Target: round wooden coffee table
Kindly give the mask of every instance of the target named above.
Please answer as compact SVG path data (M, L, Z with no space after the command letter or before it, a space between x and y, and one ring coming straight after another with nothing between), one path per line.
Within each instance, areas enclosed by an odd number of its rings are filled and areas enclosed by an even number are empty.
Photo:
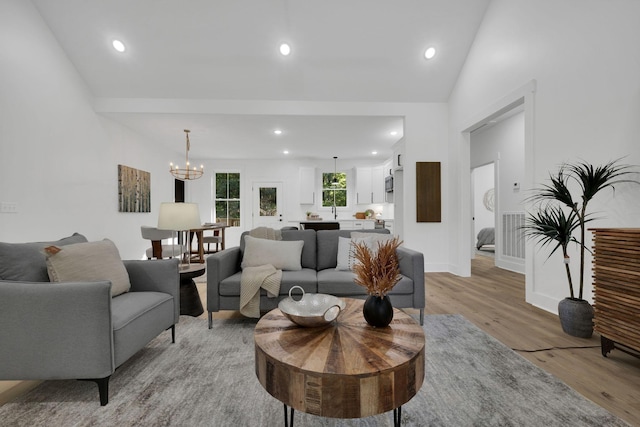
M258 380L269 394L285 404L285 426L293 425L294 409L316 415L334 418L361 418L394 410L394 425L400 426L401 406L412 398L421 387L424 377L424 357L425 337L422 329L413 318L400 310L394 309L394 318L390 325L384 328L374 328L367 324L362 315L363 300L345 299L347 305L337 320L325 327L315 328L300 327L288 320L279 309L274 309L261 318L254 331L256 361L255 367ZM288 417L288 406L291 410Z

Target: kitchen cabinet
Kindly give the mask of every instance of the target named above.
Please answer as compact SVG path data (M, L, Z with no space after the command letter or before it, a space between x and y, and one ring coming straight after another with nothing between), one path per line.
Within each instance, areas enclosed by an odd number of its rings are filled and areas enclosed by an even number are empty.
M339 222L341 230L353 230L374 229L375 227L375 220L340 220Z
M371 171L372 190L372 203L384 203L386 193L384 185L384 176L385 178L384 170L384 166L377 167L373 167Z
M300 167L299 174L300 188L300 192L299 196L300 204L316 204L315 196L316 192L315 183L315 168L311 167Z
M378 166L376 167L370 167L356 168L356 204L360 204L385 203L384 177L384 166Z

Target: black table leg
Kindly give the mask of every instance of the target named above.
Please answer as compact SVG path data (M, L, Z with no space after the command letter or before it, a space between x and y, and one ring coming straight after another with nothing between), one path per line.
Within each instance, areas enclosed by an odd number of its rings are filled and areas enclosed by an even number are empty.
M285 427L293 427L294 425L294 409L293 407L289 408L285 403L284 406L284 415ZM288 412L290 409L290 417L288 417L289 413Z
M401 425L401 409L402 407L401 406L393 410L394 423L394 427L400 427Z

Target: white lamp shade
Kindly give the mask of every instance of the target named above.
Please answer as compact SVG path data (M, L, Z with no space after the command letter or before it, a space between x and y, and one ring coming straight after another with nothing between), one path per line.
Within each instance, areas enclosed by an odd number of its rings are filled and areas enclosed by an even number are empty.
M158 224L157 228L163 230L183 231L201 227L198 205L194 203L173 203L166 202L161 203L158 218Z

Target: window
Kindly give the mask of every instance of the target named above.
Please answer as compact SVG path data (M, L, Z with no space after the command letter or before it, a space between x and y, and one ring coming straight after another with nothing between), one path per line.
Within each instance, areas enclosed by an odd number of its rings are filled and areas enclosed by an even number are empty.
M335 206L339 207L347 207L347 174L342 172L336 173L322 173L322 207L329 207Z
M235 227L240 226L240 173L215 173L215 210L216 222L226 222L228 226Z

